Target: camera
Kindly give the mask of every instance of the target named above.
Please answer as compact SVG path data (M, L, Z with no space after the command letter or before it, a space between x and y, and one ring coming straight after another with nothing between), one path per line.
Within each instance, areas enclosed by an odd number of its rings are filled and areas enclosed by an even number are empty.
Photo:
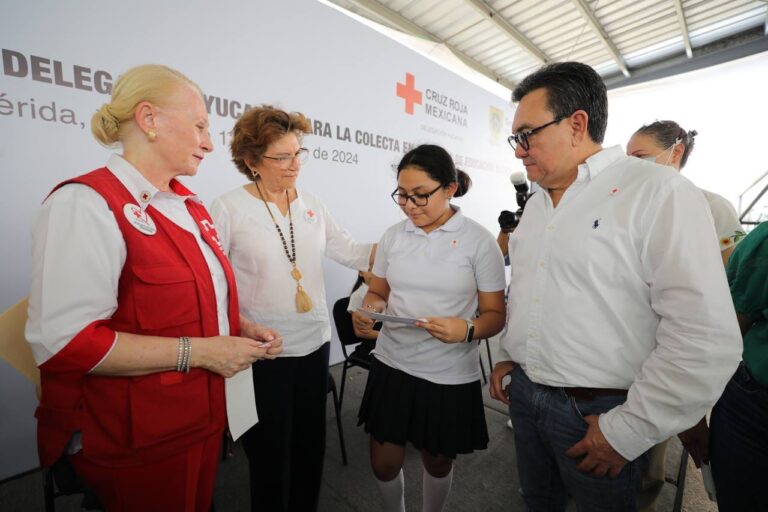
M524 209L521 208L514 212L506 210L502 210L498 218L498 221L501 231L508 233L512 231L516 228L519 222Z
M525 205L529 197L529 187L524 174L521 172L517 172L510 175L510 180L516 191L516 201L518 205L518 210L514 212L506 210L501 211L498 220L500 228L502 232L509 233L515 229L519 223L523 213Z

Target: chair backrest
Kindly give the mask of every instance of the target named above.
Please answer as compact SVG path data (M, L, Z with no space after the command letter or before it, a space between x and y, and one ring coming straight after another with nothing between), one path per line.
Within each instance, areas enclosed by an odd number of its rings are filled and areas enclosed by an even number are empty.
M346 346L360 343L364 340L356 336L353 326L351 314L347 311L349 304L349 297L343 297L335 302L333 309L333 317L339 339L341 343L345 358L347 357L347 353Z

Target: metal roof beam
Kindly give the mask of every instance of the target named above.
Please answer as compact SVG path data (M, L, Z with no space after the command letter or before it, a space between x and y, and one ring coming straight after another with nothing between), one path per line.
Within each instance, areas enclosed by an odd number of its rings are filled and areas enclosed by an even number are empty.
M692 48L690 40L689 33L681 0L674 0L674 3L682 36L686 54L688 58L693 58Z
M482 64L430 32L424 29L405 17L393 10L374 0L347 0L351 3L357 6L367 12L385 21L402 32L422 38L445 46L458 58L466 65L496 82L512 90L515 88L516 84L501 76L490 68Z
M587 4L585 0L572 0L573 4L577 7L598 37L609 51L624 76L629 77L630 73L626 63L618 49L611 40L590 8Z
M484 17L485 17L501 31L535 58L541 64L546 64L552 61L550 58L532 42L516 28L501 14L492 7L482 0L464 0Z
M676 75L720 64L763 52L768 52L768 36L764 35L764 27L758 26L747 31L698 47L695 55L690 59L681 53L677 55L669 57L637 67L633 68L633 76L628 78L619 74L603 78L609 90L617 88Z

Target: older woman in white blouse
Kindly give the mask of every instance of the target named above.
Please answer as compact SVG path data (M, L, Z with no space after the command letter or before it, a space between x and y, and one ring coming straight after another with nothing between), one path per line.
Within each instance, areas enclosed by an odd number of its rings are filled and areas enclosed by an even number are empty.
M295 187L307 150L301 146L302 135L310 132L309 120L300 113L288 113L270 106L262 106L244 113L235 126L231 149L235 165L251 182L220 197L212 205L212 214L222 243L232 262L237 279L241 312L244 317L269 325L282 334L284 349L279 359L253 366L253 374L259 423L244 435L243 445L250 462L252 508L271 511L292 510L311 511L317 508L325 446L325 419L329 349L331 330L325 295L323 260L325 256L354 269L366 271L372 258L373 245L358 243L336 223L322 202L312 195Z

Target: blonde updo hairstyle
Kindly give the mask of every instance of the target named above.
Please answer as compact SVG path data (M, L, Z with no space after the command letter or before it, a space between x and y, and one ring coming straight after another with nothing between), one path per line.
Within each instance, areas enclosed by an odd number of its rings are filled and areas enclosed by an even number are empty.
M157 105L163 105L172 94L181 86L186 85L192 87L202 94L200 88L193 82L179 71L163 65L151 64L145 64L130 69L119 77L113 88L110 102L103 104L91 119L91 131L96 140L101 144L108 147L112 147L122 140L127 126L133 121L134 113L137 105L144 101Z

